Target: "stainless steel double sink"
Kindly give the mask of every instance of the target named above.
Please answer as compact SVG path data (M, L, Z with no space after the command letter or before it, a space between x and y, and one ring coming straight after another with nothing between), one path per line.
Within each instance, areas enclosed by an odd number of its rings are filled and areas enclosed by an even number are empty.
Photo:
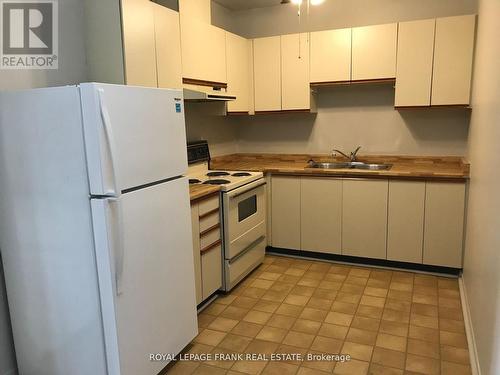
M328 169L349 169L372 170L389 170L392 166L392 164L372 164L360 162L317 162L310 160L307 168Z

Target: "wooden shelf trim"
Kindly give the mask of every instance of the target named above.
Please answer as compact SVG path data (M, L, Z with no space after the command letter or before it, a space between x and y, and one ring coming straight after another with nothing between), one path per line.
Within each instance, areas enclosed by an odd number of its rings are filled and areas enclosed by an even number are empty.
M188 78L183 78L182 80L183 84L188 84L200 86L204 86L216 88L222 88L227 89L227 83L210 81Z
M277 114L296 113L311 113L311 109L295 109L293 110L280 110L260 111L255 111L256 116L258 113L259 115L264 114Z
M219 210L219 207L216 208L205 213L199 216L200 219L202 219L213 214L217 212L218 214ZM217 193L218 195L218 192Z
M214 225L201 232L200 233L200 237L201 237L211 232L220 228L220 223L218 223Z
M200 253L203 254L205 252L209 251L218 246L221 245L221 239L220 239L215 242L209 245L202 249L200 249Z
M396 82L396 78L390 77L388 78L373 79L361 80L337 81L317 82L310 82L311 87L334 86L352 85L363 84L393 84Z

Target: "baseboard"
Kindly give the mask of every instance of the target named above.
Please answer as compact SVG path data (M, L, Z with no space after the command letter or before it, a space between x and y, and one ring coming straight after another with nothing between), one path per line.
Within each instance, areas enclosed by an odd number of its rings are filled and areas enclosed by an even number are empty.
M472 322L467 294L463 278L463 276L458 279L459 283L460 294L464 319L466 334L468 343L470 360L472 375L481 375L481 371L477 352L477 348L475 338Z
M278 248L270 246L267 246L266 253L280 255L287 255L302 258L323 260L368 266L382 267L394 269L400 269L409 271L422 272L458 277L461 273L461 269L441 266L437 266L388 260L362 257L350 256L338 254L322 253L310 251L306 251Z

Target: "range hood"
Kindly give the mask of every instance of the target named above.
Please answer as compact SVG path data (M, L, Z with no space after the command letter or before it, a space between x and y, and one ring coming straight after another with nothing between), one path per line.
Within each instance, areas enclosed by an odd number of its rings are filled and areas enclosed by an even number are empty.
M184 101L195 102L199 102L222 101L231 101L236 99L236 96L230 94L224 91L220 90L215 90L211 89L204 91L185 88L183 89L184 97Z

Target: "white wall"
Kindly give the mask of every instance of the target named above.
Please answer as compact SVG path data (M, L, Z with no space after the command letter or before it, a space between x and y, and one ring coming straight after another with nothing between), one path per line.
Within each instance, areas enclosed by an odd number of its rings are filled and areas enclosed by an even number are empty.
M473 106L468 151L468 157L471 163L471 177L469 195L464 277L470 308L482 375L493 375L500 374L500 216L500 174L499 170L500 160L499 146L500 136L500 45L497 40L500 33L500 2L496 0L480 0L473 91Z
M309 114L280 114L237 118L238 132L239 152L288 153L329 153L333 147L349 151L360 145L363 147L360 154L438 155L454 155L461 156L465 154L470 112L462 109L403 110L399 111L394 110L394 90L392 85L368 86L361 86L326 88L321 89L317 97L318 109L317 115Z
M84 37L83 2L79 0L59 0L59 70L0 70L0 89L16 89L40 87L60 85L75 84L86 80L87 74L85 55ZM12 344L10 324L5 296L3 292L3 272L0 265L0 375L11 375L15 369L14 349Z
M264 36L277 35L302 31L312 31L374 24L378 24L409 20L431 18L445 16L476 13L477 7L477 0L348 0L327 0L320 6L310 8L309 25L305 17L299 26L296 8L292 4L253 9L246 11L232 12L232 17L214 17L214 12L218 9L212 9L212 20L214 24L227 27L231 31L249 38ZM306 13L304 6L302 15Z
M79 0L59 0L59 69L55 70L0 70L0 89L11 89L41 87L79 83L86 80L87 73L86 69L84 39L83 1Z
M210 103L185 103L185 113L187 136L188 141L200 140L203 139L209 141L211 155L215 156L234 153L238 151L236 134L238 133L236 127L231 117L224 116L224 102L214 102Z
M4 276L0 261L0 375L12 375L16 368L15 357L11 334L11 329L8 309L5 291Z

